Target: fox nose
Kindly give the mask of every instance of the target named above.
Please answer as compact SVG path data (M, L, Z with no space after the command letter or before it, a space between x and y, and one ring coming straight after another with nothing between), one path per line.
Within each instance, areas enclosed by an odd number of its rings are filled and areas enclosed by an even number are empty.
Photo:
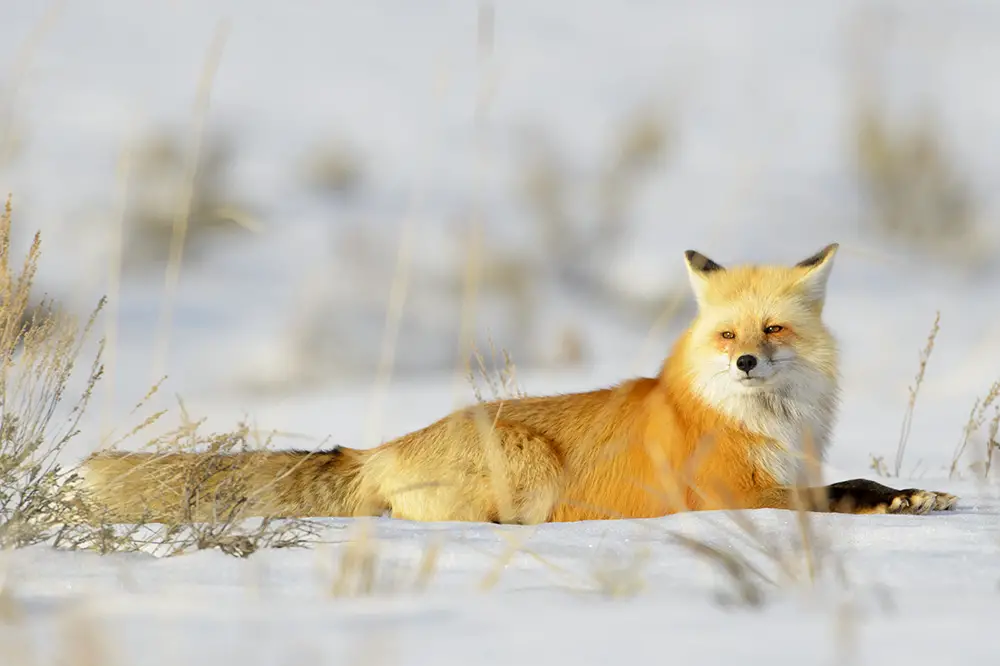
M756 356L749 354L745 354L738 357L736 361L736 365L738 369L746 373L748 373L755 368L758 362Z

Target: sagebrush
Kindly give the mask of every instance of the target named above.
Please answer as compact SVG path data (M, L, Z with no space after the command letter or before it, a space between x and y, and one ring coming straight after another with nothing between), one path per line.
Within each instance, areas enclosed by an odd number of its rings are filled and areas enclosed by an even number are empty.
M260 437L244 423L232 431L207 435L200 432L201 421L190 420L182 406L181 425L147 441L146 446L162 451L208 450L204 465L192 470L189 478L173 480L183 485L192 503L211 501L213 509L209 520L193 520L193 511L167 522L119 525L89 503L80 479L72 466L65 466L60 458L70 442L80 437L79 425L103 373L101 340L89 365L78 378L74 371L105 302L103 298L84 322L44 300L39 304L31 299L41 251L40 235L36 234L21 263L11 260L12 203L9 196L0 221L0 548L19 547L40 543L71 549L89 549L102 552L141 550L169 556L195 549L217 548L231 555L246 556L263 547L303 546L320 528L306 521L247 521L243 513L248 492L239 475L229 475L210 498L196 491L217 473L226 455L270 444L270 437ZM166 413L156 411L115 442L132 441L141 436ZM79 393L71 397L73 381L83 379ZM158 388L157 384L136 408L142 407Z

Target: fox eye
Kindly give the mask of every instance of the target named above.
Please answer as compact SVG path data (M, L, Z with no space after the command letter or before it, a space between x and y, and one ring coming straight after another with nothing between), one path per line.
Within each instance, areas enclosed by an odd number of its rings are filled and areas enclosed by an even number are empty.
M772 334L777 333L785 329L779 325L769 325L763 330L767 334Z
M731 331L725 331L720 334L722 338L730 340L735 339L735 335L736 334Z

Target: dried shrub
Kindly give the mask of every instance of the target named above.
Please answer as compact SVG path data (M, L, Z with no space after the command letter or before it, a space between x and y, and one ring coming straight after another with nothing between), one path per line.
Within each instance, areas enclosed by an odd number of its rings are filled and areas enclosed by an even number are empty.
M225 233L255 227L248 204L239 200L230 185L229 176L235 157L235 142L229 135L218 133L207 135L201 147L191 181L187 162L190 158L183 137L163 130L146 138L137 146L131 158L132 169L129 175L129 194L124 224L123 265L128 271L163 265L168 259L178 211L185 200L184 193L190 186L190 198L185 235L185 255L196 259L209 240Z
M966 451L973 436L985 427L986 431L984 440L985 444L982 459L971 464L971 468L983 479L988 477L992 468L992 459L1000 449L1000 442L998 442L998 432L1000 432L1000 379L991 385L982 398L977 398L970 411L968 419L962 430L961 438L955 450L950 468L950 476L954 478L958 473L959 464Z
M79 356L104 301L81 326L79 319L57 310L46 300L33 307L32 290L40 254L40 240L37 234L18 270L10 254L12 210L10 198L0 219L0 547L21 547L46 541L59 548L95 550L99 552L142 550L169 556L195 549L215 548L242 558L259 549L299 546L318 532L318 525L301 521L246 521L244 512L250 491L243 472L227 474L221 483L215 481L232 453L251 450L251 430L243 424L232 432L209 436L199 434L199 426L184 415L181 426L151 440L150 447L177 451L207 449L181 478L163 480L184 490L184 510L167 523L118 525L87 501L79 476L59 462L59 456L78 433L78 426L102 373L101 344L83 380L78 399L65 405ZM131 439L159 420L163 411L146 418L119 441ZM142 407L157 389L157 385L136 408ZM213 507L205 519L205 503Z
M673 129L668 115L652 107L641 107L625 119L609 147L601 169L597 170L592 181L580 184L581 175L573 173L558 148L543 136L531 136L521 178L521 196L536 225L535 230L546 259L544 264L553 274L548 276L572 292L584 295L592 302L627 315L637 315L647 323L661 311L673 295L670 289L648 298L623 293L614 286L603 269L627 234L632 205L644 180L670 155L673 143ZM581 209L596 212L591 216L580 213L575 193L582 193L588 204Z
M889 239L962 265L977 263L985 258L978 221L978 203L968 178L948 143L945 133L930 105L925 107L923 115L913 121L891 111L882 59L895 34L891 13L886 15L866 14L853 35L851 82L854 105L851 129L855 176L862 197L863 215L876 232Z
M365 167L359 151L348 142L334 137L327 139L319 144L305 157L302 167L302 176L306 185L319 194L341 197L350 196L358 192L365 180Z
M891 120L883 109L874 104L863 104L857 112L855 120L856 164L857 176L868 205L868 221L881 232L890 237L921 248L939 252L944 250L965 260L975 255L976 223L976 202L967 181L946 149L941 131L932 121L924 121L912 127L903 127Z
M102 306L103 300L83 326L74 318L57 311L45 300L32 309L32 290L40 254L40 236L36 235L19 269L15 269L10 247L12 218L12 205L9 197L0 221L0 384L0 545L7 547L25 546L50 539L74 511L75 505L71 498L74 475L57 462L58 455L77 434L77 426L102 372L99 350L85 377L82 392L66 413L62 413L71 378L84 343Z

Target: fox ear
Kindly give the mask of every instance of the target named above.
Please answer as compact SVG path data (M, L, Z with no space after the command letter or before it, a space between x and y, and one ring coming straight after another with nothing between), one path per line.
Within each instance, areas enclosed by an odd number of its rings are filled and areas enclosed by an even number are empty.
M801 288L810 300L821 303L825 300L827 283L833 264L833 259L840 244L832 243L813 255L799 262L795 266L801 274L797 281L797 285Z
M724 267L699 252L692 250L685 251L685 258L690 282L697 302L699 306L703 304L708 282L708 278L712 273L725 270Z

